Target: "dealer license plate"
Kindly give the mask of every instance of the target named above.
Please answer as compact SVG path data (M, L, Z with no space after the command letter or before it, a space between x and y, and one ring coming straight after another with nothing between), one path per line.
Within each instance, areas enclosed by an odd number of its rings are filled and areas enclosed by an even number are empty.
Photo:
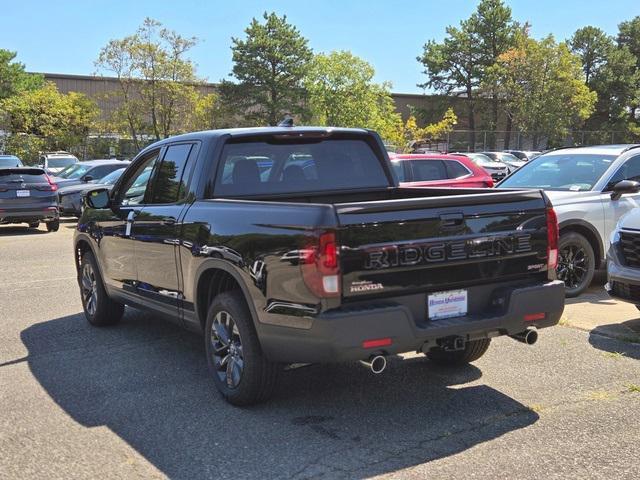
M467 290L461 289L429 294L427 300L428 316L430 320L434 320L462 316L467 315Z
M30 190L16 190L16 196L19 197L30 197Z

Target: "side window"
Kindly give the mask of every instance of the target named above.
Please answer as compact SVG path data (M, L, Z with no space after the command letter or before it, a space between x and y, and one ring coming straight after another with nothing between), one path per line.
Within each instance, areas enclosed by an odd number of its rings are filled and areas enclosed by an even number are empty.
M188 160L194 144L180 144L178 145L172 145L167 148L165 154L154 175L152 197L149 203L158 204L174 203L183 198L186 192L187 185L190 170L190 166L193 162L189 164Z
M133 174L126 179L119 191L118 198L120 204L124 206L140 204L144 202L145 195L151 174L158 159L159 151L154 151L138 166Z
M397 161L392 161L391 164L394 171L400 182L405 182L406 180L404 169L403 162Z
M470 174L469 170L463 165L457 161L446 161L446 166L449 173L449 178L458 178L466 176Z
M410 162L413 173L412 181L428 181L443 180L448 178L448 177L443 160L415 160Z
M114 167L110 166L103 166L97 167L87 172L87 175L91 176L93 180L99 180L111 172L114 168Z
M623 180L627 180L640 181L640 154L627 160L616 172L611 178L607 185L606 189L608 190L612 189L615 184Z

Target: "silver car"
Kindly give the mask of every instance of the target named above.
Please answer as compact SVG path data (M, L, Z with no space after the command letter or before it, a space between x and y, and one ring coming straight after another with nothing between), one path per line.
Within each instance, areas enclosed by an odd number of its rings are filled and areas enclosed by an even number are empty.
M640 310L640 209L636 208L622 217L613 232L610 239L610 247L607 254L607 283L605 287L610 296L635 304Z
M567 296L572 297L579 295L588 287L596 270L604 267L608 240L618 221L623 215L640 204L640 162L640 145L604 145L598 146L561 149L548 152L528 162L498 185L498 188L530 188L543 189L550 199L558 217L560 228L559 259L557 268L558 278L565 282Z

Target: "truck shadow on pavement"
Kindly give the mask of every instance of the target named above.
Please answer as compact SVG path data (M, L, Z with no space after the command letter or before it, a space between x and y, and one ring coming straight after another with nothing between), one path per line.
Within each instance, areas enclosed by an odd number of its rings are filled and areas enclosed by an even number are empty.
M306 478L315 476L361 478L386 473L447 457L537 422L538 415L514 399L477 381L483 375L474 365L455 370L437 367L424 358L392 358L385 373L375 376L359 364L317 365L286 372L271 402L243 410L224 403L208 378L201 337L129 308L121 325L113 328L98 329L90 327L79 313L33 325L20 334L28 353L27 362L32 373L49 395L74 420L85 427L106 426L170 478Z
M43 223L37 228L30 228L24 224L24 226L20 225L10 226L0 225L0 237L32 235L46 234L48 233Z

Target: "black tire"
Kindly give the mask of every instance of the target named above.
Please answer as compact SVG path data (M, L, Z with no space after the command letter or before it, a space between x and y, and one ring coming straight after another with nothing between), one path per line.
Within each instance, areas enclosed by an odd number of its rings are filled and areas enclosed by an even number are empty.
M111 299L106 292L97 264L92 252L87 252L82 255L78 281L79 283L82 303L86 319L91 325L99 327L115 325L121 320L124 312L124 305Z
M55 232L59 230L59 227L60 223L58 218L57 220L51 221L46 223L46 227L48 232Z
M31 222L28 224L29 228L34 228L34 229L39 227L40 222L38 221L36 222Z
M559 243L559 255L557 271L558 279L565 281L565 291L566 297L572 298L581 294L588 288L592 281L595 271L595 257L593 249L588 240L581 234L574 232L569 232L560 236Z
M446 366L461 366L476 361L485 354L489 347L491 342L490 338L474 340L466 342L464 350L450 351L446 351L440 348L436 348L431 350L426 354L429 359L435 363Z
M244 298L239 291L230 291L216 296L209 308L204 335L207 364L215 385L226 401L237 406L246 406L266 401L272 394L277 383L281 368L278 364L268 361L262 352L250 312Z

